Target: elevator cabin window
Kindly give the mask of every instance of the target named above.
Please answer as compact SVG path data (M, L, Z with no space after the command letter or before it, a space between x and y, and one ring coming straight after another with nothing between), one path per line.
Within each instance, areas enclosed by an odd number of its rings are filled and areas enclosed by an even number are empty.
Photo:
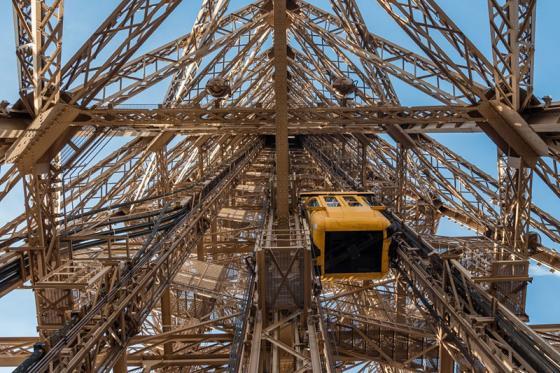
M349 207L359 207L363 205L354 197L350 196L343 196L344 200Z
M311 208L320 207L320 204L317 198L311 198L307 204L307 206Z
M340 203L336 197L329 196L324 197L324 198L327 207L340 207Z
M329 232L325 232L325 265L324 274L347 273L362 273L381 272L383 241L383 231L333 231Z

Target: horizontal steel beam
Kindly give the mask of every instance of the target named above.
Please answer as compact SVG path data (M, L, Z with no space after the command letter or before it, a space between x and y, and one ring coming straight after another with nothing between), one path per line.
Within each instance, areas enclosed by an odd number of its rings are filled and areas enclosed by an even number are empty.
M400 126L406 133L453 133L482 132L487 124L474 107L460 106L421 106L415 107L393 106L348 107L327 108L321 107L293 107L288 109L289 127L290 134L369 133L384 133L389 126ZM136 135L147 136L164 131L194 134L234 134L241 133L264 134L274 134L274 109L237 107L235 108L221 108L125 109L104 109L82 110L71 126L78 127L94 126L108 128L124 136ZM536 110L527 115L528 125L546 140L546 134L554 134L560 132L560 109L552 110ZM13 140L26 132L23 118L3 118L0 122L0 139Z

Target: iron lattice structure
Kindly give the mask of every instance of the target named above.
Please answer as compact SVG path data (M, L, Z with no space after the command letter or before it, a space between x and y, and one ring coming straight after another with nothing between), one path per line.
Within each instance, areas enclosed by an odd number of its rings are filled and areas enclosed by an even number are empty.
M34 290L39 336L0 337L0 366L19 366L17 371L190 371L215 370L237 372L433 371L560 372L560 325L529 325L525 307L530 260L554 270L560 270L560 254L540 241L560 244L560 220L532 201L532 183L538 178L554 197L560 197L560 104L533 96L536 0L487 0L492 56L485 56L434 0L377 0L378 6L394 19L421 51L421 55L370 31L355 0L327 1L327 10L299 0L261 0L232 11L227 0L203 0L190 32L149 51L142 46L181 4L182 0L122 0L68 61L62 61L64 0L13 0L20 100L0 106L0 200L3 204L23 188L22 211L0 228L0 296L22 287ZM321 282L314 276L308 228L300 213L298 192L320 190L357 190L374 192L395 227L391 273L383 280ZM497 145L497 179L437 141L429 134L483 132ZM392 83L397 79L439 105L403 107ZM158 107L132 109L125 104L159 84L169 85ZM473 231L468 237L437 236L439 221L445 217Z

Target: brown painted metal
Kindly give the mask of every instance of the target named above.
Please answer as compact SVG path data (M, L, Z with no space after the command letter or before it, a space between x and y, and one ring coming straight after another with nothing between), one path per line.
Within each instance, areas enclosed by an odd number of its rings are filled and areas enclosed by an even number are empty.
M24 286L29 279L35 292L39 337L0 339L0 365L18 365L31 355L35 341L46 342L44 357L34 365L39 371L94 370L219 370L238 364L240 371L327 371L359 369L392 372L404 370L449 371L453 369L534 370L493 316L473 307L473 293L491 300L496 310L548 357L560 346L556 325L527 327L524 311L530 259L554 271L560 270L559 252L541 245L538 235L560 244L560 221L533 199L534 172L557 198L560 194L559 104L533 98L536 0L488 0L492 57L486 56L434 0L380 0L376 1L422 50L423 56L370 31L356 0L331 1L329 12L303 1L257 1L232 12L228 0L204 0L190 32L146 52L142 45L179 6L180 0L122 0L68 61L62 61L63 0L13 0L21 102L0 109L0 162L15 163L0 176L0 203L12 198L20 184L24 190L22 209L0 228L0 268L6 275L0 295ZM297 194L302 191L363 189L372 192L435 250L430 258L400 240L393 271L382 281L322 283L312 273L313 266L306 224L299 216ZM484 132L498 145L497 180L426 134ZM134 109L118 107L170 77L170 85L161 105ZM436 100L440 105L403 107L392 83L393 77ZM435 235L443 216L473 231L472 237L442 237ZM209 80L224 82L230 88L216 98L205 87ZM436 257L443 263L437 272L432 267ZM353 89L341 90L339 82L347 82ZM275 136L274 148L264 135Z
M289 181L288 177L289 173L288 146L288 82L287 67L288 63L287 56L287 23L286 0L273 0L274 44L273 48L274 58L274 94L275 102L274 111L276 162L276 190L275 197L277 219L281 222L287 222L289 214Z

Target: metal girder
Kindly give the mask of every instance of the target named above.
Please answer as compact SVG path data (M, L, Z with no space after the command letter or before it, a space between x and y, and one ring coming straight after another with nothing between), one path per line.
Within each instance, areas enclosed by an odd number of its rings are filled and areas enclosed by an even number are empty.
M288 141L288 80L287 69L288 61L287 50L288 46L287 41L287 25L286 0L273 0L273 7L274 33L273 45L274 61L274 97L275 101L274 110L274 122L276 130L275 135L276 161L276 212L277 216L280 221L287 221L289 214L289 176Z
M307 3L302 3L302 9L308 23L314 23L333 37L333 41L341 47L358 56L365 61L378 67L381 71L385 71L395 77L446 104L460 104L465 102L465 97L455 85L438 66L428 59L404 48L399 45L372 33L361 27L359 31L361 43L355 42L346 37L347 33L353 33L349 27L328 13Z
M86 240L93 239L93 244L109 244L109 251L95 251L86 255L80 252L74 254L84 258L102 260L121 255L126 248L125 258L138 251L134 237L143 234L142 230L132 224L129 228L103 232L93 236L88 231L88 227L96 225L101 229L122 222L145 218L147 214L139 214L144 208L142 204L158 198L159 193L148 193L146 176L143 172L137 173L138 167L129 162L140 152L147 149L148 154L160 140L146 144L145 140L132 141L130 149L122 148L79 177L72 177L50 170L46 175L30 175L25 181L28 208L27 221L26 214L14 219L14 226L26 223L32 233L29 239L41 239L51 243L47 245L41 244L35 251L24 248L11 250L8 246L6 253L1 256L3 277L2 282L2 293L25 281L29 276L36 281L40 279L60 263L61 257L58 251L60 238L64 241L63 248L69 246L78 250L82 247L89 247ZM59 297L49 296L54 292L48 290L38 290L38 306L42 307L38 315L47 315L48 320L38 322L44 333L49 333L62 323L65 306L56 299L65 300ZM192 176L176 153L188 153L188 143L178 144L174 152L170 152L170 160L174 165L178 175L173 175L173 183L184 183L184 179ZM14 244L27 237L24 232L27 228L23 226L20 230L13 233L4 227L2 234L4 241L1 245ZM60 222L52 212L53 204L60 204L68 214L64 222L64 230L60 231ZM233 144L223 142L217 145L223 148L220 159L229 152L228 147ZM111 178L122 173L123 183L112 184ZM56 196L55 191L64 191L61 198ZM127 214L123 220L114 215ZM142 155L136 165L142 164ZM135 204L128 201L135 198ZM53 312L58 316L55 321ZM63 182L61 189L60 184L61 177ZM109 223L104 223L109 216ZM67 250L63 257L68 255Z
M306 53L311 60L318 59L317 66L322 70L318 65L322 65L323 69L329 73L327 82L322 82L323 86L330 87L332 91L332 81L336 78L344 77L352 79L357 76L362 84L354 87L354 99L353 105L360 105L364 103L370 105L387 102L398 105L399 103L391 84L386 74L382 73L363 59L361 59L362 64L365 69L365 74L345 55L341 48L326 41L330 35L325 33L318 32L310 28L310 22L299 23L301 29L297 31L300 37L296 37ZM407 147L414 147L414 142L399 126L386 126L386 131L397 141ZM333 98L341 102L341 106L346 106L346 97L341 97L340 93L335 93ZM332 63L328 56L333 54L333 52L336 57ZM360 14L354 14L355 18L361 18ZM372 75L377 77L369 79ZM358 37L354 34L354 38Z
M499 229L504 229L499 220L504 218L501 212L501 205L497 203L500 199L499 193L510 193L509 199L517 202L517 196L511 196L512 191L501 190L498 185L510 185L516 182L512 180L507 184L502 184L458 155L425 136L422 141L418 141L418 148L430 154L430 163L443 170L447 169L452 178L455 189L471 201L473 211L478 211L479 225L471 225L468 221L458 221L474 230L482 228L488 234L494 232L495 226L500 225ZM559 232L560 222L555 218L535 205L525 205L520 211L528 211L529 216L519 222L523 221L544 234L553 241L558 243L560 239ZM555 251L547 248L541 248L542 253L535 252L524 254L535 258L539 255L546 259L550 268L557 270L558 266L555 259ZM529 194L524 194L521 200L525 200ZM446 195L440 191L435 191L439 195ZM523 239L525 243L528 238L523 234ZM524 225L523 230L528 231L528 227ZM500 175L506 177L503 170ZM458 208L466 213L463 207ZM449 216L453 220L457 219L453 216ZM473 216L473 220L478 219Z
M11 146L6 155L6 161L10 163L16 163L21 173L32 172L33 168L39 163L48 164L53 157L57 154L59 149L51 150L51 155L39 162L51 148L64 134L69 128L70 123L77 117L79 110L67 105L59 104L38 115L26 131L25 135L18 138L15 143Z
M369 45L371 51L379 57L379 53L376 49L372 40L367 37L368 29L357 5L355 1L351 0L347 0L342 2L337 2L331 1L331 6L336 13L339 19L356 44L367 48ZM371 76L376 81L375 88L377 88L377 96L383 100L387 100L393 104L399 104L398 98L387 72L381 68L361 57L361 62L365 69L367 74Z
M481 112L488 119L493 131L488 132L491 137L495 134L507 145L499 145L498 158L501 215L497 228L497 238L517 252L526 256L530 254L529 241L529 230L531 215L531 202L533 169L539 156L549 155L548 146L527 124L519 113L533 100L534 44L536 1L500 1L488 0L494 64L495 94L498 105L492 102L481 105Z
M398 293L399 281L392 275L387 279L358 286L349 282L341 281L335 284L324 284L324 294L321 298L321 306L327 328L335 344L338 355L335 359L348 361L364 359L378 361L393 366L400 366L412 369L418 364L428 371L434 371L438 368L434 350L438 343L430 324L424 319L424 315L413 308L411 302L398 303L397 297L410 298L411 294ZM406 308L408 310L406 319L401 317Z
M434 0L378 0L378 2L424 52L463 93L470 102L474 104L485 97L486 91L481 87L480 83L488 87L494 87L492 65L488 60L464 34L437 4ZM442 43L444 39L448 44L459 55L451 57ZM436 38L440 35L444 38Z
M27 254L27 266L24 261L18 271L19 279L23 281L29 276L33 286L60 263L59 246L57 227L57 216L59 212L60 184L60 176L58 151L60 147L55 145L68 129L68 124L78 115L78 110L66 105L58 104L45 111L40 112L31 125L29 135L20 137L10 148L7 156L9 161L14 162L23 176L23 188L25 200L25 220L27 232L27 247L20 250L20 255ZM50 327L54 324L60 324L64 317L64 313L71 302L68 291L53 289L49 291L39 291L35 292L38 326L41 334L44 338L51 333Z
M499 182L449 149L427 137L423 137L418 143L419 148L429 153L432 158L431 163L449 169L450 175L453 175L454 185L459 185L467 189L475 188L469 193L476 198L474 203L486 205L486 207L479 206L474 209L481 212L484 210L486 216L484 225L489 229L493 229L500 211L498 202L499 200ZM530 223L532 227L543 233L555 242L559 242L560 237L558 233L559 222L554 218L537 206L533 205L529 207L531 216ZM457 186L457 190L462 190ZM467 193L465 197L469 198Z
M181 2L176 0L124 0L61 70L62 1L13 0L22 101L10 108L0 103L0 154L15 166L1 170L0 201L4 202L21 181L27 210L0 228L0 296L30 281L36 297L39 332L45 345L31 349L35 339L0 340L0 364L25 361L21 368L127 371L127 366L148 370L181 369L322 371L482 370L558 371L558 327L545 325L529 328L523 322L529 259L560 271L560 256L527 233L531 228L560 243L560 221L532 203L532 169L558 197L559 105L547 101L541 106L533 99L535 0L488 0L493 58L491 63L439 7L436 0L377 0L428 56L419 55L370 32L355 0L331 1L331 13L301 1L258 1L227 15L228 0L203 0L192 32L145 53L141 45ZM398 230L393 270L382 281L322 283L312 275L308 234L298 212L297 191L363 188L376 192ZM424 134L431 132L481 132L488 134L501 148L499 181ZM173 74L171 86L159 109L113 109ZM441 102L444 106L402 107L391 83L393 76ZM478 232L474 237L443 237L434 235L443 216ZM213 97L205 86L210 77L226 79L231 92L224 97ZM342 94L333 84L336 78L355 80L352 94ZM256 152L261 143L272 143L271 135L277 135L276 175L272 148ZM271 201L285 209L274 216ZM393 215L391 209L407 219L404 223ZM273 193L272 180L283 193ZM395 143L377 134L390 134Z
M12 0L16 33L16 53L19 69L20 96L23 104L31 115L35 116L58 102L60 97L62 38L64 6L64 0L51 0L47 1L35 0Z
M432 60L447 72L448 77L456 82L472 103L482 100L479 110L489 122L489 127L484 130L497 144L505 154L510 154L510 147L530 165L534 164L538 156L547 154L548 150L546 145L516 112L508 113L508 107L497 107L491 102L487 102L487 93L474 85L476 75L494 89L495 94L507 103L508 97L500 83L505 81L501 69L496 68L492 69L490 64L474 45L445 14L433 0L378 1L409 35L424 51ZM463 64L456 64L439 44L435 42L434 34L440 33L456 50L464 61ZM499 39L494 38L494 52L497 53ZM505 207L504 211L516 211L516 206ZM494 85L491 84L490 73L493 72L495 80ZM459 79L452 77L452 73L459 74ZM510 222L518 218L504 218ZM516 191L505 195L517 195ZM519 64L517 60L509 64ZM517 238L516 242L523 241Z
M235 97L232 102L235 106L220 108L194 108L186 107L170 109L92 109L80 111L81 115L72 123L73 127L87 127L93 125L103 128L115 130L114 135L121 136L137 135L142 136L153 136L154 131L171 131L189 133L234 133L260 129L266 133L272 124L274 115L268 102L264 97L272 97L269 88L269 79L273 65L258 62L255 70L249 69L238 79L234 78ZM375 133L387 131L387 127L399 125L407 134L434 133L469 133L486 131L490 126L485 118L480 117L476 109L462 106L423 106L415 107L393 106L334 107L314 107L295 105L289 108L290 122L298 122L301 133L313 128L325 130L326 133L365 132ZM528 117L529 126L548 142L552 160L557 159L554 140L560 130L555 112L538 112ZM18 119L6 119L5 128L10 128L5 139L11 147L15 138L23 134L25 130L13 125ZM314 76L300 67L291 66L290 70L294 73L296 79L305 72L306 76L316 80ZM241 90L243 78L253 79L249 90ZM315 86L313 90L321 101L330 102ZM549 181L557 177L547 172ZM293 127L292 133L299 132Z
M354 92L352 92L354 104L357 105L371 104L380 101L378 84L367 75L362 72L343 52L339 47L328 42L327 38L308 26L299 20L293 24L291 29L299 44L302 48L302 52L317 68L323 78L322 84L334 93L332 100L340 103L340 106L346 106L343 101L344 97L340 93L336 92L332 86L335 79L345 77L350 79L355 82Z
M522 157L529 166L534 166L538 157L548 155L548 146L545 142L527 123L518 113L507 106L495 101L487 101L480 104L478 107L479 112L487 119L489 126L485 131L498 146L502 152L514 156Z
M62 180L62 196L58 199L62 209L67 214L64 223L56 222L58 231L61 236L83 235L84 228L91 224L109 227L122 221L144 217L137 213L144 211L143 203L149 203L162 195L150 187L154 185L154 159L150 154L155 145L162 140L161 136L153 142L140 138L132 141L85 171L76 173L85 164L89 164L99 146L104 146L109 139L94 141L85 141L75 150L88 149L91 154L87 157L76 157L71 153L63 152L61 169L66 170L59 175ZM168 152L173 188L183 190L187 181L195 181L202 176L193 173L192 152L196 147L203 146L209 150L203 159L206 165L211 166L232 152L234 146L243 146L246 141L236 142L216 141L211 137L194 138L180 141ZM29 258L26 251L11 251L10 245L19 246L26 237L26 215L22 214L3 227L0 234L5 252L1 256L3 273L2 290L10 288L26 279L29 274ZM114 231L112 239L125 241L128 249L129 239L126 235L137 235L142 229L132 227ZM110 238L111 234L104 233L97 236L103 241ZM113 178L117 176L122 177L121 182L115 183ZM90 257L107 255L101 252ZM115 218L120 214L126 214L124 218ZM79 240L74 242L78 248L81 244ZM246 138L248 142L255 138ZM144 165L150 166L144 170Z
M498 162L499 170L498 179L500 187L499 190L499 195L501 206L500 220L497 226L498 238L505 245L506 245L522 255L529 256L529 231L531 207L532 185L532 171L528 168L523 158L511 157L507 154L500 152Z
M243 25L230 39L228 44L201 70L182 85L181 95L177 97L177 102L170 106L209 107L217 107L230 106L231 101L238 101L235 96L239 94L240 87L246 82L251 80L251 72L256 72L266 64L263 53L258 53L266 40L270 32L268 25L264 21L266 15L262 15L253 22ZM204 85L207 79L220 77L227 80L230 86L231 94L226 98L216 98L209 93Z
M244 124L267 125L274 123L275 113L273 109L261 108L225 108L215 109L177 108L167 109L163 108L150 110L140 109L94 109L81 111L84 115L74 122L79 125L90 125L135 128L137 125L140 130L149 130L151 125L158 130L169 128L173 129L168 125L176 125L179 130L181 123L195 125L199 123L214 124L219 127L225 126L229 123L243 126ZM347 126L366 124L393 125L411 123L427 126L437 124L463 123L472 121L472 108L461 106L437 106L415 107L391 106L369 106L365 107L346 108L342 107L337 108L319 107L315 108L303 107L290 107L286 109L291 123L298 122L302 124L308 122L315 125L328 124Z
M159 1L145 0L127 0L118 4L115 9L62 68L62 91L68 91L79 85L79 89L72 92L70 103L79 105L83 107L90 103L109 81L157 28L173 11L181 2L181 0L163 0ZM118 44L108 57L103 57L105 50L112 40L118 40Z
M531 172L525 165L532 167L539 156L548 155L548 146L529 126L525 120L517 111L532 98L527 98L521 103L521 92L518 81L522 78L529 89L532 78L532 43L534 2L524 2L520 8L518 2L509 2L506 16L502 8L496 9L496 2L489 1L493 37L494 67L433 0L413 0L397 1L377 0L402 28L431 59L446 72L447 76L458 85L463 93L474 103L480 100L479 111L488 120L489 126L484 130L500 149L502 161L499 165L502 184L501 202L502 222L499 226L500 236L518 252L527 254L527 230L521 229L528 227L529 222L524 220L529 218ZM451 58L442 45L434 39L435 35L441 35L458 54L460 58ZM514 169L506 166L508 156L523 157L516 161L513 157L510 161L521 163ZM478 77L493 90L485 91L475 85ZM496 25L497 11L502 17L503 24ZM524 17L520 26L518 22L520 12ZM502 101L497 103L488 100L495 97ZM503 31L509 35L507 39L502 35ZM504 56L504 42L508 51ZM521 55L520 48L526 48ZM520 75L520 65L524 75ZM490 77L494 75L494 83ZM510 17L506 22L505 17Z
M516 111L521 111L529 104L533 97L534 56L535 46L535 32L536 0L488 0L488 4L493 57L495 86L499 87L496 91L496 98Z
M40 172L34 171L23 178L23 185L25 201L25 212L27 231L27 242L29 246L20 251L21 254L27 253L28 269L19 273L24 280L28 275L31 280L32 286L36 284L60 264L60 247L57 226L56 217L59 212L58 207L59 196L56 191L60 185L60 178L59 173L51 169L49 164L46 169ZM40 335L45 338L52 334L54 328L63 323L66 310L70 307L72 300L68 291L57 289L48 290L35 292L35 299L37 314L37 322Z
M164 289L175 275L190 252L191 246L195 244L199 235L203 234L206 229L204 222L206 214L211 214L213 204L218 203L224 198L224 191L231 187L233 181L255 155L259 148L258 141L255 145L247 147L231 160L229 168L224 168L215 175L209 175L209 182L189 198L189 203L183 206L185 214L174 221L170 227L158 234L158 228L166 211L170 209L168 203L154 223L154 233L142 246L132 262L132 266L124 271L108 289L107 295L101 298L75 322L71 330L66 331L63 341L52 340L51 348L41 359L32 363L31 367L40 371L46 369L53 362L60 368L72 369L79 366L89 369L107 367L111 367L123 352L129 339L134 335L149 312L159 300ZM97 360L96 351L106 348L106 353ZM66 355L67 348L76 348L71 355ZM82 346L75 343L75 338L85 341ZM101 311L107 318L96 319ZM128 284L129 292L121 292ZM182 249L172 250L179 245ZM136 297L141 293L142 298Z
M342 67L346 77L353 78L349 71L352 69L362 82L367 83L374 94L365 99L361 90L355 88L355 95L359 97L368 104L374 104L376 100L381 103L389 102L394 105L399 105L399 101L387 73L379 66L377 66L363 57L360 57L360 62L366 74L362 74L350 60L335 43L331 42L330 47L338 56L339 61L342 59L349 67L346 68ZM355 3L347 1L340 5L331 1L331 4L337 13L349 36L356 44L361 46L370 45L370 39L366 38L367 31L361 15ZM406 148L410 148L414 146L414 142L408 134L399 127L389 125L386 129L388 134L396 141ZM313 42L309 44L312 47L317 44L324 48L323 45L327 44L325 39L331 37L330 33L315 30L312 32L308 31L311 35ZM374 56L379 59L379 52L370 46L369 49ZM308 28L315 23L308 21L304 23ZM321 60L328 60L324 52L321 56ZM350 19L352 24L358 26L349 26ZM317 43L319 37L321 42Z
M182 52L183 56L196 51L212 41L213 34L220 26L221 20L227 9L229 4L229 0L209 0L203 2L192 28L191 34L187 46L183 48ZM183 91L187 82L191 80L199 65L195 62L184 67L175 73L164 100L164 105L169 106L180 103L183 95Z
M295 49L294 54L294 59L295 63L290 66L291 82L292 84L295 79L300 89L309 90L310 95L308 95L307 100L311 101L315 105L320 102L321 105L332 106L336 101L337 95L329 81L325 75L325 69L320 68L317 64L318 61ZM301 94L302 91L296 90L295 89L294 94Z
M172 330L162 333L162 322L163 310L155 309L143 325L142 335L132 338L127 360L130 367L141 364L146 368L156 369L163 366L181 366L188 355L194 365L231 366L240 363L249 320L255 283L253 270L247 264L247 254L239 255L230 250L240 246L240 241L246 241L251 250L259 244L259 235L269 207L269 194L271 183L267 176L273 169L273 152L263 149L245 169L238 179L238 183L218 207L219 211L209 230L201 240L204 252L203 261L190 258L183 265L171 284ZM165 343L172 344L172 354L168 356L160 350ZM204 360L208 353L221 354L220 361ZM250 236L257 240L247 241ZM197 336L193 333L207 334Z
M522 252L526 252L525 244L528 231L519 228L519 224L527 227L529 223L523 220L529 218L530 201L525 196L530 195L530 170L523 170L523 164L534 165L538 156L548 155L548 147L516 111L525 106L531 98L524 98L521 104L520 79L531 92L532 68L533 20L534 2L510 2L503 8L493 1L489 2L493 38L494 68L490 68L489 62L485 58L433 1L426 1L379 1L383 6L434 62L450 71L463 75L458 82L465 94L471 93L471 103L479 99L483 101L479 109L489 122L489 127L485 131L498 145L502 151L501 181L503 179L502 208L503 223L500 227L502 237L507 237L513 230L515 238L506 242ZM433 42L433 35L437 32L441 33L458 52L465 62L462 66L454 64L439 44ZM500 106L488 101L486 92L477 89L472 82L475 74L487 82L494 91L494 95L506 105ZM514 156L521 156L520 164L517 171L505 167L506 155L512 155L510 148L515 152ZM494 77L494 85L490 84L489 74L492 70ZM519 222L517 228L506 223ZM497 24L497 17L501 17L501 23ZM519 14L523 15L520 22Z
M233 31L237 28L236 23L246 24L250 22L249 15L260 9L255 5L251 5L220 19L216 24L220 32L212 35L211 39L201 48L192 49L192 44L196 42L195 35L191 33L184 35L127 62L115 73L111 75L107 74L100 76L98 80L110 78L104 85L102 89L93 101L95 105L102 106L110 104L119 104L135 96L182 69L192 68L205 56L230 43L232 39L238 37L238 33ZM72 91L79 91L81 87L75 87ZM225 31L231 29L230 33Z
M266 223L257 241L256 250L256 269L257 283L256 292L257 306L247 340L252 348L246 348L241 361L241 371L252 370L305 371L310 370L314 372L325 371L332 372L334 365L327 357L329 348L319 304L312 300L311 268L308 232L304 226L300 216L291 213L288 221L279 221L272 213L267 215ZM290 149L290 182L297 184L298 190L304 190L314 182L309 177L308 171L313 173L318 170L311 165L309 156L300 149ZM309 344L311 351L302 346ZM292 200L292 205L298 204Z
M560 156L557 152L556 154L552 154L550 158L546 160L542 158L538 160L536 165L534 171L549 188L554 194L560 198L560 170L559 168Z
M161 166L150 149L161 139L157 138L149 141L142 139L131 142L128 148L110 155L97 166L78 176L65 179L65 188L64 203L67 207L67 212L69 219L69 230L73 232L78 231L88 224L92 224L95 219L105 218L104 214L116 209L131 215L136 211L134 201L149 201L166 196L153 188L157 183L157 178L160 173L155 168ZM169 166L169 186L174 191L181 191L187 181L195 182L205 175L196 173L197 168L193 161L197 155L198 149L205 147L210 151L201 158L207 166L216 163L219 158L214 151L220 146L213 137L196 137L183 140L169 149L167 161ZM113 175L119 175L119 182L112 182ZM137 203L140 210L142 212L142 205ZM224 148L228 147L227 143Z

